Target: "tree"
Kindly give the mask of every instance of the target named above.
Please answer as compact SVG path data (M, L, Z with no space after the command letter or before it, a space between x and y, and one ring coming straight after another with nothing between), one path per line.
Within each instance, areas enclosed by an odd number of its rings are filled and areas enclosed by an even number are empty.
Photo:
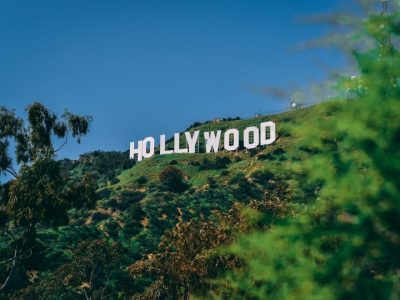
M79 182L61 175L59 164L55 159L57 152L67 143L69 135L75 138L79 143L82 137L88 133L91 117L85 117L66 112L60 118L40 103L35 102L27 107L27 124L12 111L4 107L0 107L0 172L10 174L14 178L3 186L0 201L0 225L3 240L9 244L11 257L0 263L0 269L5 275L0 275L0 292L6 289L17 266L24 260L35 255L39 247L36 243L36 231L39 224L43 226L54 226L65 223L67 219L67 211L73 207L79 208L93 205L95 200L95 186L91 177L88 173ZM16 164L13 163L10 147L11 140L15 142L15 154ZM59 147L55 149L53 138L64 139Z
M100 299L104 299L117 298L122 289L116 289L115 286L117 284L116 279L123 283L125 278L123 270L118 269L123 257L121 246L117 243L110 243L102 238L96 240L86 241L80 242L73 251L71 261L59 267L47 278L36 284L20 290L13 295L13 299ZM124 282L128 286L128 282Z

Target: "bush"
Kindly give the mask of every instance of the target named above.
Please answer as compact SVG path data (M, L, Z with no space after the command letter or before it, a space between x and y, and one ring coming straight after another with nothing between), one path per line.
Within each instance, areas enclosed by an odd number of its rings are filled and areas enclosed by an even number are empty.
M143 185L147 183L148 182L148 178L142 175L143 176L138 177L136 180L136 181L139 185Z
M229 175L230 171L229 173L229 170L224 170L223 171L222 170L220 174L221 176L225 176Z
M104 189L99 190L97 193L99 199L103 199L109 197L112 192L112 190L107 188L102 188Z
M107 218L108 216L100 212L96 211L92 214L92 220L96 223Z
M183 174L181 170L175 167L171 166L167 166L159 175L159 178L162 185L166 190L173 192L182 192L187 189L187 185L184 181Z
M224 156L222 157L216 157L216 159L214 160L209 160L208 158L204 158L201 162L199 166L199 170L210 170L221 169L226 168L226 167L231 161L229 157Z
M208 177L207 179L207 183L210 188L214 188L215 187L217 183L215 179L212 177Z
M257 170L251 174L251 179L252 177L253 182L264 185L268 184L268 181L272 179L274 176L274 175L271 171L267 170Z
M108 182L112 185L119 183L120 181L117 177L114 177Z

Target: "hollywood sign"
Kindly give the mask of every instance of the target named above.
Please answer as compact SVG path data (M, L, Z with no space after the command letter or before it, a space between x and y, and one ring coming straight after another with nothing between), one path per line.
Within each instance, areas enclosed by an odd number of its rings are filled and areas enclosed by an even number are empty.
M253 126L245 128L243 131L243 146L247 149L253 149L259 146L263 146L271 144L276 140L276 127L273 121L260 123L258 127ZM205 149L206 153L217 152L220 150L220 146L223 146L223 150L230 151L236 151L239 147L239 135L240 133L238 129L233 128L225 131L223 135L223 143L221 143L222 130L210 131L203 132L205 144ZM164 155L176 153L196 153L196 145L198 146L200 142L200 131L199 130L192 132L183 132L186 140L186 146L181 149L181 133L174 133L174 145L173 149L166 149L166 135L160 135L159 146L160 155ZM130 142L130 158L133 159L137 156L137 160L140 161L144 158L151 158L155 153L155 139L152 137L147 137L137 142Z

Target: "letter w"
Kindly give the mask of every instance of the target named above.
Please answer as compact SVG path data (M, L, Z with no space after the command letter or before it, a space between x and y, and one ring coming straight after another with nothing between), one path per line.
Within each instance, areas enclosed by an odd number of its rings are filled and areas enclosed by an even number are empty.
M212 149L214 152L218 152L220 141L221 134L221 130L219 130L215 133L214 131L210 132L204 132L204 137L206 141L206 153L210 153Z

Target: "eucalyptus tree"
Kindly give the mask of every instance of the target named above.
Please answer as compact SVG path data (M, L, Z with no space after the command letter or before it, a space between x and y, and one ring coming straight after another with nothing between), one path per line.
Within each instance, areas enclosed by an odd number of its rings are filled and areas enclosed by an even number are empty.
M62 115L58 116L40 103L36 102L26 108L27 115L26 120L16 115L14 111L0 106L0 173L6 173L13 178L1 186L0 207L0 227L1 237L0 244L6 245L8 257L2 257L4 261L0 261L0 293L7 288L18 265L38 254L37 231L38 226L55 226L65 223L68 219L68 209L90 207L95 202L95 185L89 174L78 180L73 180L61 172L60 166L56 159L56 155L67 143L69 138L76 139L79 144L82 137L88 133L92 117L76 115L67 111ZM14 147L15 153L11 153ZM56 147L56 143L61 145Z

